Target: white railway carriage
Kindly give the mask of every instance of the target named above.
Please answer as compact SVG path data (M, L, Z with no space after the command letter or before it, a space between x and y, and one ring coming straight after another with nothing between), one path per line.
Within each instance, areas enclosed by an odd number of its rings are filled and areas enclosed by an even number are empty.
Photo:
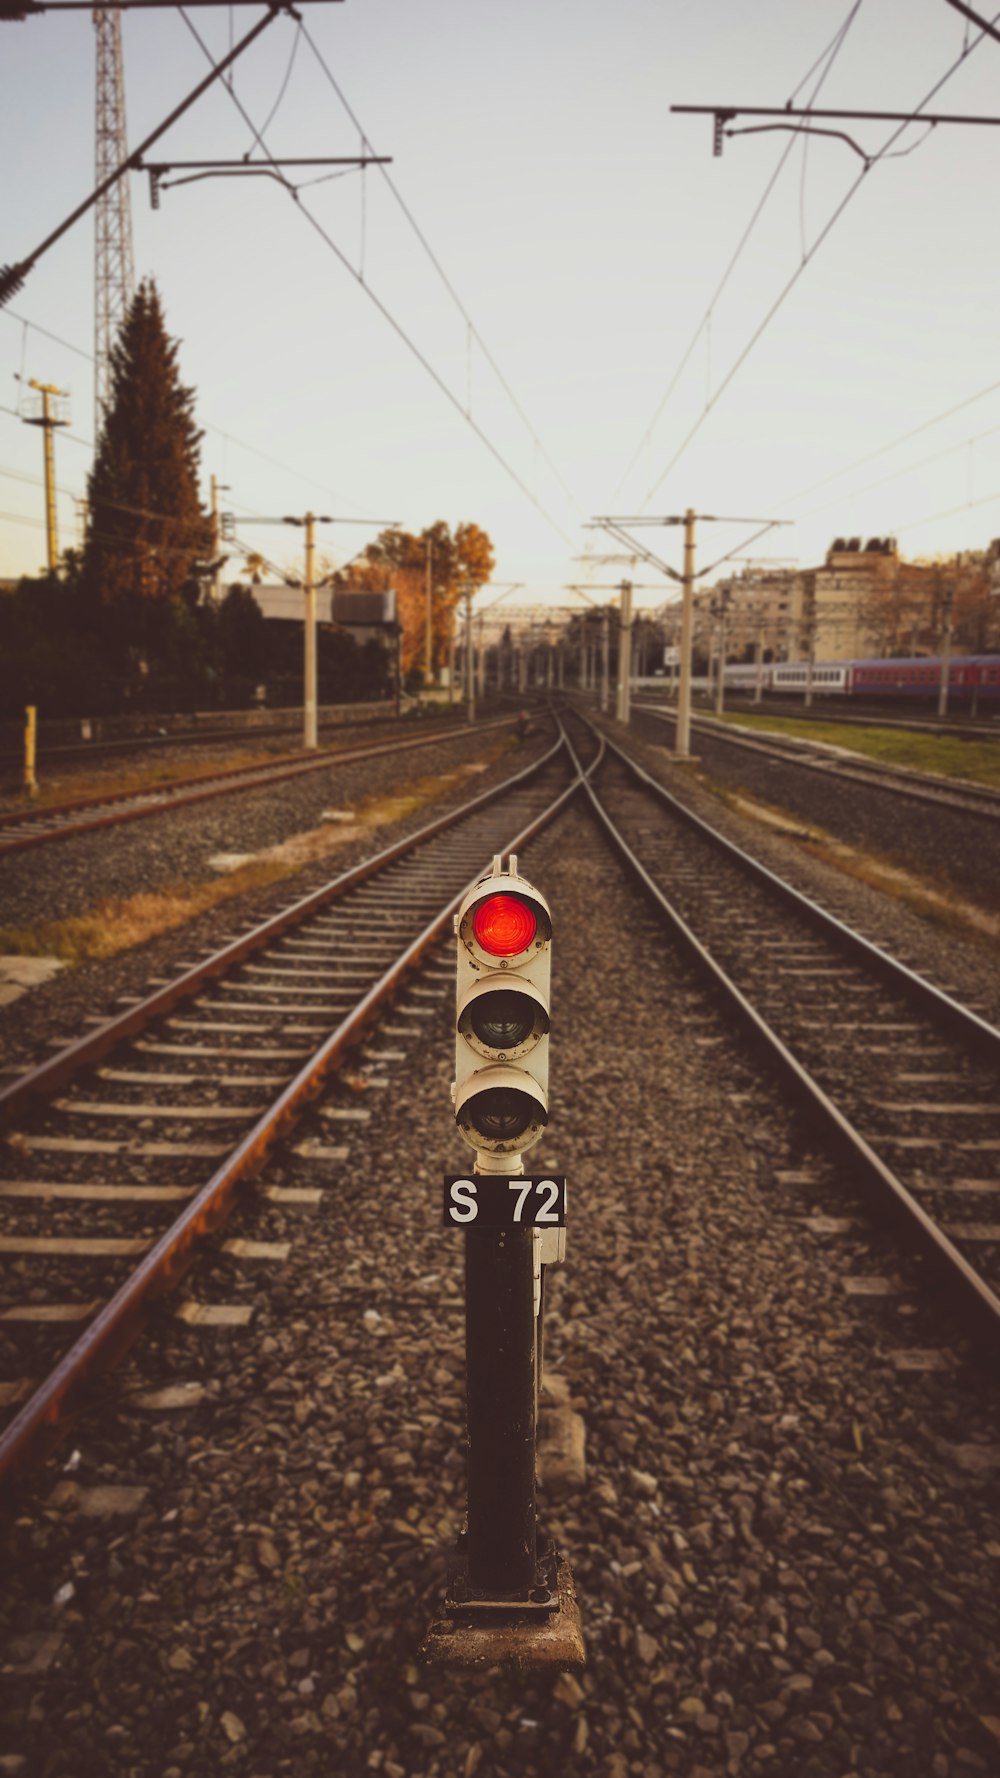
M758 683L758 669L754 663L740 663L726 666L725 681L727 689L750 694L755 693ZM761 665L759 682L763 691L769 690L771 685L772 666L768 663Z
M843 695L850 687L851 662L836 663L816 663L811 670L811 682L814 695ZM803 693L810 683L810 669L807 662L777 663L771 669L770 689L776 692Z

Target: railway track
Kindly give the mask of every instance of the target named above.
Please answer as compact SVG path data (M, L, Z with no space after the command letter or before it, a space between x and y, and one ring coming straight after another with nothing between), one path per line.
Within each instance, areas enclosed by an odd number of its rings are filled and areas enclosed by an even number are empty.
M348 747L290 754L277 762L230 768L138 792L104 793L37 810L26 810L0 818L0 857L103 828L146 818L244 790L256 790L351 762L420 749L461 733L480 734L515 722L514 716L489 720L460 731L454 723L439 725L412 738L356 744Z
M965 780L950 781L941 777L875 761L820 743L797 738L749 732L702 714L692 716L692 728L734 748L782 764L791 764L827 777L875 789L931 807L946 808L994 822L1000 822L1000 791ZM673 710L651 708L645 704L634 706L634 713L649 721L674 728L675 718Z
M0 1301L0 1482L8 1482L61 1435L101 1368L119 1354L237 1202L239 1191L308 1112L303 1152L338 1163L351 1122L371 1117L385 1063L400 1058L453 966L434 957L465 886L495 851L515 849L554 817L581 786L608 837L740 1020L794 1089L822 1146L848 1158L849 1177L902 1222L908 1243L948 1279L978 1341L1000 1351L1000 1032L868 943L707 827L581 718L570 718L593 756L585 769L562 739L535 765L342 876L176 977L139 1004L70 1045L1 1092L0 1247L9 1273ZM235 1277L231 1303L182 1302L178 1313L193 1325L235 1325L247 1317L245 1280ZM344 1067L390 998L398 1021ZM238 1237L226 1247L239 1268L273 1256ZM297 1195L264 1188L277 1208Z
M736 694L727 686L724 709L731 714L792 718L843 727L891 728L922 734L930 734L967 741L1000 740L1000 720L989 717L973 718L967 715L939 718L935 715L901 714L898 705L858 705L847 710L832 698L817 699L807 707L799 697L765 696L760 702ZM664 704L664 693L644 688L633 699L633 704ZM695 693L693 714L712 715L715 701L702 693Z
M664 790L619 748L609 743L604 764L584 789L609 839L739 1022L791 1087L825 1149L835 1154L853 1186L898 1223L906 1242L951 1290L976 1341L1000 1353L1000 1031L836 919L724 838Z
M519 846L554 818L578 784L561 737L534 765L340 877L170 981L147 999L68 1046L1 1092L0 1250L6 1261L6 1281L0 1294L0 1409L9 1419L0 1437L0 1485L57 1441L99 1371L131 1343L152 1303L179 1281L198 1249L232 1209L238 1192L316 1100L311 1152L335 1164L344 1154L338 1138L357 1119L372 1116L366 1094L380 1085L379 1070L428 1013L427 989L412 978L432 956L467 885L496 852ZM381 1050L364 1053L355 1074L337 1072L389 999L407 994ZM196 1326L239 1323L242 1305L191 1302L180 1313ZM238 1240L228 1248L238 1262L274 1257Z
M303 717L301 706L275 711L271 720L262 721L252 712L242 723L234 719L225 727L213 718L214 726L179 726L177 718L169 715L139 719L125 719L124 732L117 732L118 718L60 719L40 723L37 740L37 763L42 767L58 765L69 770L76 764L89 765L125 752L131 755L175 748L266 743L302 733ZM397 718L387 716L385 702L319 707L318 724L321 733L357 723L380 729ZM23 727L9 722L0 724L0 778L20 786L24 754ZM99 732L90 740L55 738L69 734L78 735L84 722Z

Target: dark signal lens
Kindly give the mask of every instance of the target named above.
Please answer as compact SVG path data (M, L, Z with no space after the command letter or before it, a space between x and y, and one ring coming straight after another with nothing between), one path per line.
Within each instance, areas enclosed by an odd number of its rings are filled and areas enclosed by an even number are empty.
M500 893L491 896L478 906L474 916L473 927L476 940L482 949L492 956L507 957L516 955L525 950L534 939L537 927L536 917L530 906L519 898L509 894Z
M515 1141L526 1133L534 1123L546 1120L544 1111L531 1096L515 1088L496 1087L479 1094L466 1109L468 1117L485 1137L500 1142Z
M475 1034L484 1045L499 1051L513 1051L531 1036L535 1024L536 1010L534 1003L529 997L514 990L500 990L485 996L473 1004L468 1018Z

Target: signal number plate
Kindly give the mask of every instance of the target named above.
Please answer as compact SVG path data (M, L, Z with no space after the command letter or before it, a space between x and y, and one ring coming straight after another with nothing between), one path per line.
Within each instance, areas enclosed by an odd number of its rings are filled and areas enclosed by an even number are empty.
M485 1229L516 1227L562 1228L566 1221L566 1176L541 1176L508 1178L502 1175L448 1176L444 1179L444 1222L446 1226Z

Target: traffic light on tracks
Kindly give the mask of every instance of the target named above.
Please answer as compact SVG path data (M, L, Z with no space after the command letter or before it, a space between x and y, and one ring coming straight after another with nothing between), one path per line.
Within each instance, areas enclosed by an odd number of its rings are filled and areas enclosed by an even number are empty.
M545 898L518 873L516 856L511 855L507 872L497 856L491 872L468 892L456 917L457 968L455 1116L466 1142L478 1152L502 1157L521 1155L540 1139L548 1118L548 1045L550 1022L551 915Z

